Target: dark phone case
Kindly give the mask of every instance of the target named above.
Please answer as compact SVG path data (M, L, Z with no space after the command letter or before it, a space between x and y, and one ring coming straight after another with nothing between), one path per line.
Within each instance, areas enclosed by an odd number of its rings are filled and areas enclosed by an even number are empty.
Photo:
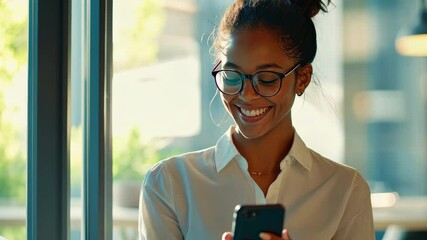
M259 240L259 234L262 232L270 232L280 236L282 231L283 227L285 212L284 207L279 204L269 205L240 205L236 206L234 213L234 219L232 228L233 234L233 240Z

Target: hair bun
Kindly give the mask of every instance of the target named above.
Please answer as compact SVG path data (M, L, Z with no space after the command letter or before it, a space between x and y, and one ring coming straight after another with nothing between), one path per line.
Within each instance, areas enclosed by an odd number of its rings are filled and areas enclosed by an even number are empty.
M315 16L320 12L318 11L328 12L327 7L331 2L331 0L326 0L327 3L326 4L321 0L290 0L291 3L297 6L304 11L305 15L310 18L314 17Z

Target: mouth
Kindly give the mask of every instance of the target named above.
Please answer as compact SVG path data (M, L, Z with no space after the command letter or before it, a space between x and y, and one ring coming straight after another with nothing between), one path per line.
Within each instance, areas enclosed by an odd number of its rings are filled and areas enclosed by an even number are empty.
M244 119L244 120L249 121L257 121L267 114L267 112L272 108L270 107L266 107L254 109L246 109L241 107L237 107L239 112Z

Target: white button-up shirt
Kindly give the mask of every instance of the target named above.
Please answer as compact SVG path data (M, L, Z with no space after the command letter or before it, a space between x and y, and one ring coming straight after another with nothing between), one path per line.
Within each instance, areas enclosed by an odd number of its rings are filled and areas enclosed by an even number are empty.
M284 228L288 229L293 240L328 240L332 239L347 240L369 240L374 239L373 221L369 187L364 179L355 169L332 161L323 157L307 147L296 133L290 151L280 164L281 171L277 178L270 186L266 196L248 173L246 160L241 156L233 143L231 135L234 129L233 127L220 138L215 147L174 157L160 162L147 173L142 186L139 213L139 239L158 240L186 239L191 240L219 240L224 232L231 231L234 207L239 204L256 204L281 203L286 209Z

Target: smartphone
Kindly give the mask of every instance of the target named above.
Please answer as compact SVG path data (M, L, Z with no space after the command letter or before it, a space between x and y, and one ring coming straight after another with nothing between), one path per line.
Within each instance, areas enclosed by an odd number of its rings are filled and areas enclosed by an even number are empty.
M279 204L268 204L266 205L236 205L234 212L234 218L232 226L233 240L259 240L259 234L262 232L267 232L275 234L281 236L282 231L284 224L285 210L283 206Z

